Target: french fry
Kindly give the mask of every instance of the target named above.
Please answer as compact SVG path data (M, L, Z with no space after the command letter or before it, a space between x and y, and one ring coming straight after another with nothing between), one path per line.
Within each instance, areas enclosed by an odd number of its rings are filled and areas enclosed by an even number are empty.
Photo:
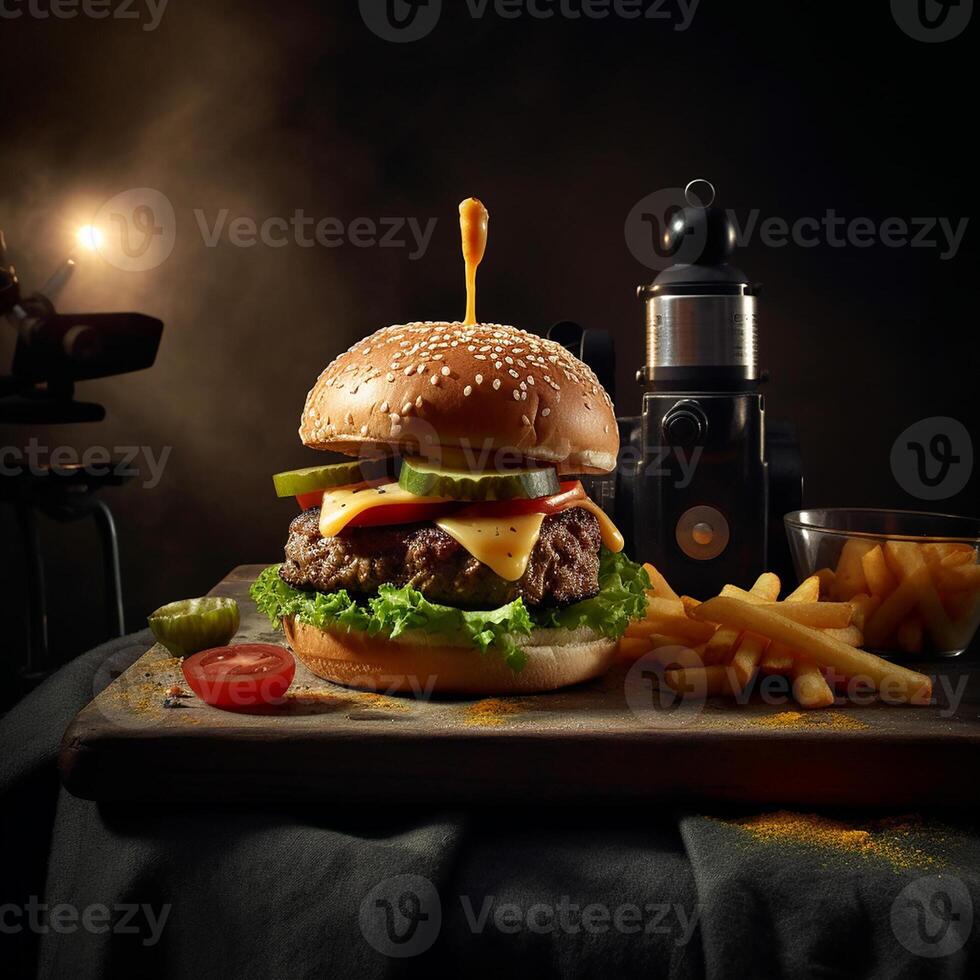
M862 566L870 595L881 597L889 595L897 587L898 582L887 563L880 545L876 545L862 556Z
M820 598L829 598L834 594L836 586L836 575L832 569L826 567L818 570L815 574L820 583Z
M863 632L853 624L845 628L837 629L831 628L823 630L825 635L851 646L860 647L863 642Z
M886 647L900 624L916 607L919 595L918 580L928 578L928 568L924 567L906 579L883 601L877 610L867 620L864 628L865 642L868 646L880 648Z
M896 642L901 651L912 654L921 653L923 646L923 622L916 617L908 617L900 624L896 632Z
M918 608L934 643L939 650L952 649L955 644L952 625L944 609L932 580L929 566L926 562L919 547L914 542L900 541L887 541L883 552L889 565L904 582L914 580Z
M921 546L923 557L931 564L938 563L954 556L957 558L956 564L966 561L975 560L975 552L973 547L965 543L949 542L927 542Z
M638 659L649 650L652 648L649 638L625 636L619 639L618 653L621 658L633 660Z
M651 563L644 563L643 568L647 573L651 583L651 590L655 596L665 598L677 600L679 597L670 586L662 574Z
M975 590L980 589L980 565L948 566L944 563L940 563L938 567L933 566L937 585L948 591Z
M786 674L791 672L796 659L790 649L778 643L770 643L760 663L760 669L770 673ZM818 575L813 575L806 579L792 592L783 601L792 603L801 602L814 602L819 600L820 590L820 579Z
M829 707L834 704L835 698L834 694L820 670L817 664L809 660L799 658L794 665L792 672L792 689L794 697L801 706L809 709Z
M880 597L863 594L853 596L850 602L853 612L851 625L863 631L867 621L880 605L881 601Z
M796 622L815 628L829 628L843 629L850 625L853 615L853 607L848 602L801 602L787 603L752 603Z
M686 612L700 604L702 602L689 596L682 596L681 601Z
M732 659L731 666L734 675L735 689L739 691L744 690L750 682L761 662L769 644L769 639L754 633L744 633Z
M663 674L664 682L672 689L682 695L695 695L707 697L722 695L729 695L734 693L731 682L730 668L718 665L699 668L695 667L668 669Z
M872 542L857 538L849 538L845 543L840 555L835 573L834 596L841 601L846 601L854 595L869 591L863 567L863 556L875 547Z
M760 634L781 643L821 666L831 667L845 676L866 678L891 699L918 704L929 703L932 687L930 678L838 641L817 630L792 621L768 608L751 604L734 598L720 596L707 601L693 611L692 616L696 620Z
M739 639L739 631L723 628L716 631L714 635L708 640L705 651L705 664L710 665L722 663L729 658ZM747 596L752 601L773 601L778 597L780 586L778 576L765 574L757 579L749 593L727 584L722 590L722 595L727 595L730 588L743 596Z
M783 601L790 602L817 602L820 598L820 578L816 575L812 575L803 581L794 591L787 595Z
M626 634L631 637L650 636L656 634L678 638L682 644L697 644L709 641L715 631L712 625L682 616L661 616L633 621L627 629Z
M657 597L647 597L647 607L646 618L650 619L654 618L678 616L682 617L686 615L685 608L680 599L672 599Z

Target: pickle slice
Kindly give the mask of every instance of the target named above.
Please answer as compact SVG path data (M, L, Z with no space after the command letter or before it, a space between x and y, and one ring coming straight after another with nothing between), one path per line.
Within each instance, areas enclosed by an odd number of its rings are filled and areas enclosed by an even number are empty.
M510 470L477 472L459 469L439 467L419 458L404 458L398 483L402 488L418 496L449 497L456 499L481 501L494 500L529 499L557 494L560 489L557 473L553 467L541 467Z
M359 483L371 480L393 477L394 471L394 461L391 457L354 460L278 473L272 477L278 497L294 496L332 487Z
M205 597L176 601L161 607L148 616L148 623L156 639L175 656L182 657L207 649L228 644L239 628L240 618L238 603L233 599L221 597Z

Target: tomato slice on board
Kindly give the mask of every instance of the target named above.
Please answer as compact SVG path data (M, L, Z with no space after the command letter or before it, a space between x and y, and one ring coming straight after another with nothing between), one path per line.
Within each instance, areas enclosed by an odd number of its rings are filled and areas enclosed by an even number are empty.
M457 512L458 517L489 517L519 515L540 513L553 514L573 506L580 501L586 499L585 491L580 481L565 481L560 484L560 492L554 495L536 498L481 502L467 506Z
M291 653L282 647L269 644L239 644L206 650L185 659L182 664L182 671L187 682L196 695L209 704L223 709L244 711L280 703L295 674L295 661Z

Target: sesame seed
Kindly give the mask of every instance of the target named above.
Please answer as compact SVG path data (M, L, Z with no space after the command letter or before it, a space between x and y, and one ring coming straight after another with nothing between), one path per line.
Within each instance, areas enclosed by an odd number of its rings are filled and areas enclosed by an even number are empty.
M421 408L423 401L422 396L420 395L416 397L415 404L416 408Z
M481 374L476 374L475 376L475 380L478 385L482 384L483 380L483 375Z
M464 396L468 396L467 397L471 394L473 389L470 385L466 385L464 388L463 392Z
M542 409L541 414L543 417L547 417L551 413L551 409L547 407L546 407Z
M494 379L492 383L493 390L499 390L501 386L501 379Z
M533 376L529 375L527 377L527 384L533 386L534 386L535 382L534 381Z
M439 375L432 375L430 378L430 384L433 386L439 386Z
M387 401L383 401L379 407L379 410L383 413L387 413L389 410L389 404Z
M386 379L389 383L394 381L395 379L394 374L390 372L389 371L386 375Z
M522 415L521 418L522 423L527 426L531 424L529 419L526 415Z
M433 355L432 359L436 361L439 361L444 359L444 355L442 354L437 354Z
M512 360L514 359L509 356L505 356L504 361L509 365L513 365L514 361Z
M513 392L513 397L515 401L519 401L521 397L521 393L518 389L514 389Z
M393 412L389 414L390 421L394 424L399 424L401 418L398 412Z
M511 377L516 378L520 377L517 371L513 369L509 369L508 373Z
M424 373L426 365L424 361L418 365L416 369L416 373L420 375L420 374Z
M401 412L403 415L410 414L412 407L412 402L406 402L403 406Z
M503 367L502 362L498 361L496 361L495 363L495 367L498 371L499 370Z
M480 354L476 354L475 356L474 354L475 359L481 360L482 361L486 361L487 359L485 355Z
M406 377L407 376L413 373L414 369L413 365L408 365L405 369L403 373Z
M451 372L450 368L447 366L443 366L441 369L441 374L444 376L449 376Z
M360 429L361 436L362 435L366 435L368 431L368 426L366 425L362 425Z

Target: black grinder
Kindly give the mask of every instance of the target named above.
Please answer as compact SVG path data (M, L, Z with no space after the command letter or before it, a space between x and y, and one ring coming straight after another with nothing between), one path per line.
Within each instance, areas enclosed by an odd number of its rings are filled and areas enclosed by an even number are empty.
M758 365L757 304L759 289L728 261L736 245L735 230L726 212L716 207L689 206L677 209L666 222L662 246L674 263L637 292L646 305L646 364L636 373L643 390L640 416L619 419L622 448L615 478L598 478L592 486L596 499L615 516L632 557L656 564L677 591L701 598L716 593L728 582L747 588L763 570L773 570L788 582L794 576L782 522L783 515L802 506L802 476L799 449L791 425L767 422L761 384L766 380ZM580 344L571 344L567 323L557 339L586 356L590 331L583 331ZM593 365L604 381L611 373Z

